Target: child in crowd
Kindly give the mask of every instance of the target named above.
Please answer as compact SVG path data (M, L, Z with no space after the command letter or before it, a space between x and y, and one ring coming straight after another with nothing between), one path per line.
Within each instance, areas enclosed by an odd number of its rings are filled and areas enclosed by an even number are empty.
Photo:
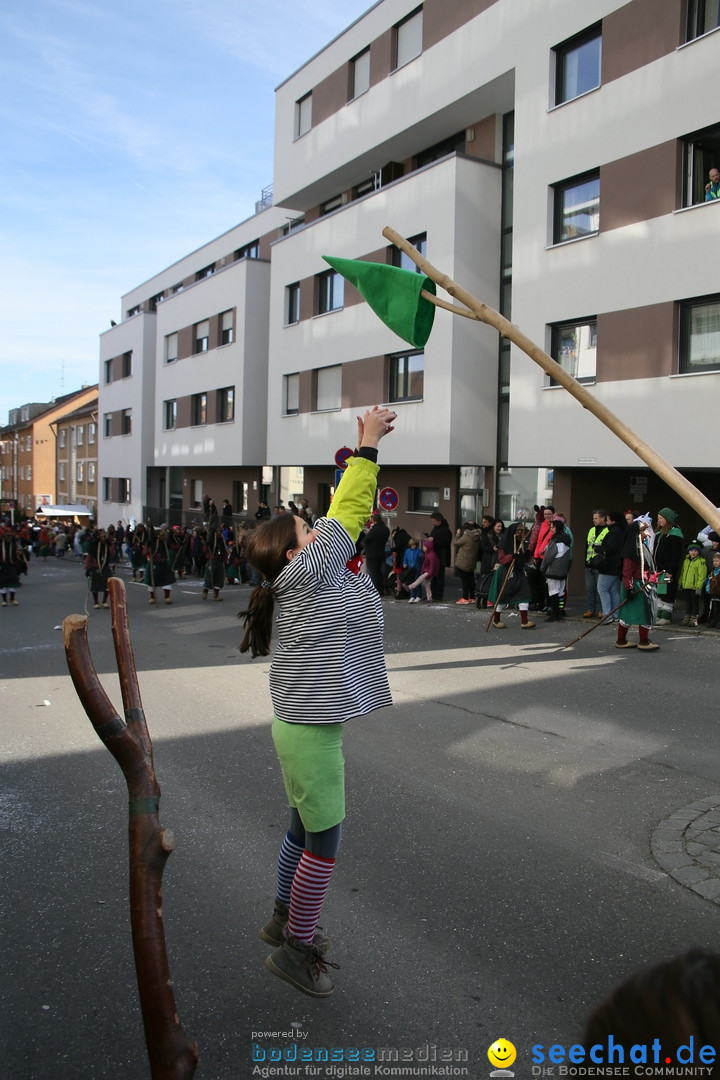
M704 588L706 594L709 598L709 604L707 625L712 628L717 628L720 621L720 551L716 550L712 556L712 569L706 580Z
M701 556L702 545L700 541L696 540L690 543L678 577L678 591L682 593L685 600L686 612L680 624L697 626L702 603L702 594L707 576L707 566L705 560Z
M356 540L372 509L377 479L377 449L380 439L393 430L394 411L376 406L358 418L358 451L349 460L327 515L310 524L299 515L282 514L260 524L248 544L248 560L261 575L261 582L253 589L245 615L245 634L239 651L265 656L270 650L275 604L279 610L277 621L278 637L270 672L270 689L274 713L272 732L291 809L289 828L282 843L277 866L277 893L273 915L260 931L261 939L276 948L264 961L270 972L312 997L325 999L335 988L327 973L327 939L315 931L338 851L345 810L344 765L342 739L344 721L392 704L384 658L382 601L369 576L352 573L347 564L356 555Z
M403 573L400 588L400 592L410 582L414 582L420 573L423 560L423 553L417 541L414 537L410 539L408 546L405 551L403 561ZM421 597L421 587L419 586L411 592L409 602L413 602L417 598L418 602Z
M440 569L440 564L438 556L434 549L434 541L430 536L423 540L423 548L424 556L422 561L421 572L414 582L405 584L402 587L411 593L410 603L420 603L421 599L419 594L421 585L425 591L425 603L432 603L432 581L438 576Z

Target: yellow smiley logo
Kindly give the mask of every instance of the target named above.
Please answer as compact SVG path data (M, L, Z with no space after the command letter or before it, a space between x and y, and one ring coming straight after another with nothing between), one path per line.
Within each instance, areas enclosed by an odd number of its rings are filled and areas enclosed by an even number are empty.
M507 1040L502 1038L495 1041L488 1049L488 1057L491 1064L496 1067L501 1068L508 1068L513 1064L516 1058L516 1050L514 1045Z

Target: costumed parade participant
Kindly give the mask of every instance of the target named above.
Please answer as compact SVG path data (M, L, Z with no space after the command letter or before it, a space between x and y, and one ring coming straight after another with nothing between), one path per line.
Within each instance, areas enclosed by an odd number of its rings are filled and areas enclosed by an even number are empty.
M532 557L527 548L528 530L524 521L520 520L510 524L501 537L498 547L498 562L488 595L488 602L495 605L491 626L496 629L506 629L506 624L501 621L501 613L507 605L517 605L520 613L521 629L534 629L535 623L529 620L528 611L532 596L529 582L525 571L526 563Z
M142 522L135 527L130 545L130 560L132 568L132 581L138 581L138 574L142 578L145 572L147 565L146 549L149 539L149 535L146 527Z
M348 462L326 517L317 520L312 528L300 516L279 515L257 528L248 544L248 560L263 578L253 590L245 616L245 634L239 650L256 656L269 654L275 604L278 608L278 638L270 671L270 688L275 717L272 729L290 807L290 827L282 843L277 869L277 895L273 915L260 932L261 939L276 948L264 961L271 972L310 996L325 998L335 989L327 973L327 939L315 931L338 851L345 808L342 738L344 721L392 704L383 651L383 618L381 597L367 575L356 575L346 565L356 554L356 540L371 511L376 491L377 449L380 439L393 430L395 411L376 406L358 419L358 449Z
M148 587L150 592L149 603L156 604L155 589L162 586L164 593L164 601L167 605L172 603L171 590L176 578L170 566L170 551L167 540L167 534L165 529L160 529L155 538L150 538L145 548L145 553L147 564L145 571L144 582Z
M627 527L622 552L622 578L620 615L618 626L618 636L614 647L625 649L634 648L636 643L627 640L628 629L634 625L638 625L639 635L638 648L644 651L655 651L660 647L649 639L650 630L656 621L658 608L657 589L657 574L653 558L645 541L648 523L639 518Z
M206 601L210 589L214 589L214 601L223 601L221 591L225 583L225 575L229 554L227 544L220 528L211 533L205 548L206 559L204 577L204 586L202 592L202 599Z
M100 608L99 593L103 591L102 608L108 608L109 588L108 582L113 573L113 568L110 561L111 557L111 545L107 535L104 530L97 530L91 537L88 552L85 559L85 568L86 574L90 579L90 590L93 596L95 609Z
M28 562L21 543L14 533L12 527L6 526L0 534L0 595L2 599L0 606L8 606L8 592L10 605L17 606L16 591L21 587L20 574L28 574Z

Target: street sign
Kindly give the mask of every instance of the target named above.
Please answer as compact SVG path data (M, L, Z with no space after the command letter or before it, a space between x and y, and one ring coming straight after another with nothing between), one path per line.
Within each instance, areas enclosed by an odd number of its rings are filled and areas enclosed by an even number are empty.
M335 488L336 490L343 476L344 472L344 468L337 468L335 471Z
M344 470L347 464L347 460L352 457L354 452L351 448L345 446L338 449L335 455L335 464L339 470Z
M395 510L399 502L399 498L396 490L390 487L385 487L380 491L379 498L379 503L383 510L387 511L391 511Z

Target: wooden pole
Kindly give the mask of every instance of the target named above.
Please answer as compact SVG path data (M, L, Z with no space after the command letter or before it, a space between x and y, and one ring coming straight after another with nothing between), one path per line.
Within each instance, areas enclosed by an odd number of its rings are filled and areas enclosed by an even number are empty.
M720 533L720 513L709 499L685 477L663 458L555 361L498 312L479 300L427 261L414 246L388 225L381 234L406 254L424 274L467 308L479 320L496 328L502 336L511 341L526 354L617 436L716 531ZM463 314L462 309L457 309L459 314Z
M81 702L98 736L119 763L127 784L129 800L129 847L131 928L139 995L152 1080L191 1080L198 1064L197 1044L188 1039L180 1024L172 988L164 934L162 904L162 873L174 845L172 833L159 826L160 788L155 776L151 742L144 715L129 634L124 581L114 577L109 580L112 627L125 719L121 718L100 683L91 658L87 637L87 616L71 615L63 621L63 635L69 671Z

